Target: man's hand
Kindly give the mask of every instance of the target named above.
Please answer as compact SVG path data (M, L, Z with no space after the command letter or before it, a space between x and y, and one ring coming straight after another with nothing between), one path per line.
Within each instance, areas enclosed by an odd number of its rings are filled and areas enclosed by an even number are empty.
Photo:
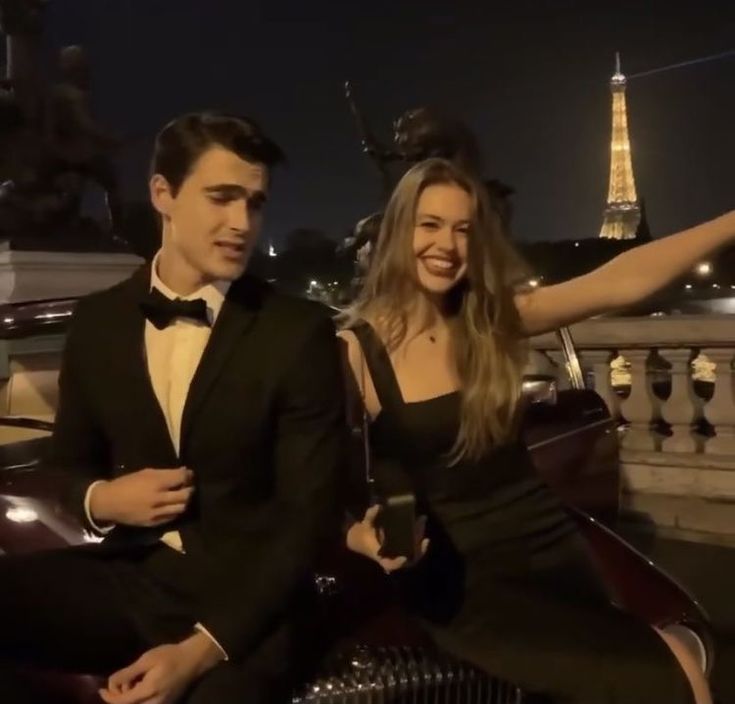
M207 671L223 660L224 656L217 646L205 634L197 633L186 640L179 643L159 646L148 651L130 666L118 671L109 677L107 687L99 690L100 697L107 704L172 704L178 700L187 688Z
M171 521L183 513L187 506L194 489L192 485L193 472L185 467L173 469L158 469L146 468L119 477L113 480L101 482L92 489L89 501L90 512L93 520L101 524L107 523L146 527L161 525Z
M384 538L377 529L375 523L376 518L381 509L380 505L374 505L367 509L362 521L356 522L349 528L347 535L346 542L349 549L365 556L377 562L384 571L388 574L407 565L408 561L407 557L386 558L380 556L379 552ZM416 553L418 560L426 553L430 541L424 537L426 517L419 517L414 528L414 537L416 544Z

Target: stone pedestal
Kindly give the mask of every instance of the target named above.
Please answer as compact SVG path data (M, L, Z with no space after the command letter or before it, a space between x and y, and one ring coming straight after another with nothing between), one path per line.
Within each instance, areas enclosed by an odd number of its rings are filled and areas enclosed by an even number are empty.
M658 532L665 530L666 535L680 539L735 545L735 456L683 453L636 451L622 449L621 454L621 473L623 486L622 515L625 520L643 521Z
M112 286L126 278L143 263L143 259L133 254L118 252L84 252L28 251L14 249L5 243L0 243L0 304L28 301L77 297Z

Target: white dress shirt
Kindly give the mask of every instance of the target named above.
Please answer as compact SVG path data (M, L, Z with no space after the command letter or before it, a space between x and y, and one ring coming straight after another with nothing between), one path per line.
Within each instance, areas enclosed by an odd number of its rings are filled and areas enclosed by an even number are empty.
M145 357L153 390L164 415L172 443L178 456L180 449L181 420L190 385L210 336L212 328L200 321L187 318L177 318L164 329L157 329L150 321L146 319L144 334ZM159 254L155 255L151 268L151 289L155 288L171 300L178 298L185 300L204 299L207 305L207 313L211 326L215 324L231 282L222 280L209 284L186 296L179 296L162 282L157 273ZM90 510L90 497L96 481L88 488L85 498L85 511L90 524L101 533L109 532L114 526L99 526L93 521ZM184 552L182 541L178 531L168 531L160 539L170 547L180 552ZM196 627L205 633L224 651L214 638L200 623Z
M210 327L200 321L179 317L164 329L158 329L147 319L145 323L144 338L147 366L153 389L164 415L171 440L178 456L180 449L181 420L190 385L210 336L212 328L222 307L230 282L218 282L207 285L187 296L180 297L161 281L157 273L157 254L151 268L151 289L156 288L168 299L181 298L185 300L205 299ZM171 531L164 534L160 540L182 553L183 547L178 531Z

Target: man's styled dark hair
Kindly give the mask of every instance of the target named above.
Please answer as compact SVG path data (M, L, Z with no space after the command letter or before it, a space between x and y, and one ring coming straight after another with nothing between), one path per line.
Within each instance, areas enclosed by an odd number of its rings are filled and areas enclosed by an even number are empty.
M257 123L247 117L208 111L183 115L168 123L157 135L150 167L150 175L159 174L166 178L175 197L196 162L205 151L214 146L219 146L233 152L243 159L270 167L286 159L280 147L265 134Z

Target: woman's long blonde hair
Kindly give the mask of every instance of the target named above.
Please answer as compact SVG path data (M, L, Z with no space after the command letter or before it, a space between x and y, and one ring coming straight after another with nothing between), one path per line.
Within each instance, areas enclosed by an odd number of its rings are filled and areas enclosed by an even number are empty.
M453 356L461 386L462 407L459 432L450 458L455 462L463 458L476 459L492 447L510 439L516 431L517 410L522 388L522 373L526 358L526 347L520 328L519 316L513 300L514 286L527 278L528 270L507 240L497 212L490 206L484 185L451 162L441 159L430 159L416 165L405 174L395 189L386 208L379 235L361 291L342 319L346 327L360 319L367 319L374 323L390 351L394 351L407 338L408 312L413 309L420 291L413 244L417 205L424 188L438 184L454 184L466 191L472 199L472 215L468 239L467 275L448 295L447 304L451 312Z

